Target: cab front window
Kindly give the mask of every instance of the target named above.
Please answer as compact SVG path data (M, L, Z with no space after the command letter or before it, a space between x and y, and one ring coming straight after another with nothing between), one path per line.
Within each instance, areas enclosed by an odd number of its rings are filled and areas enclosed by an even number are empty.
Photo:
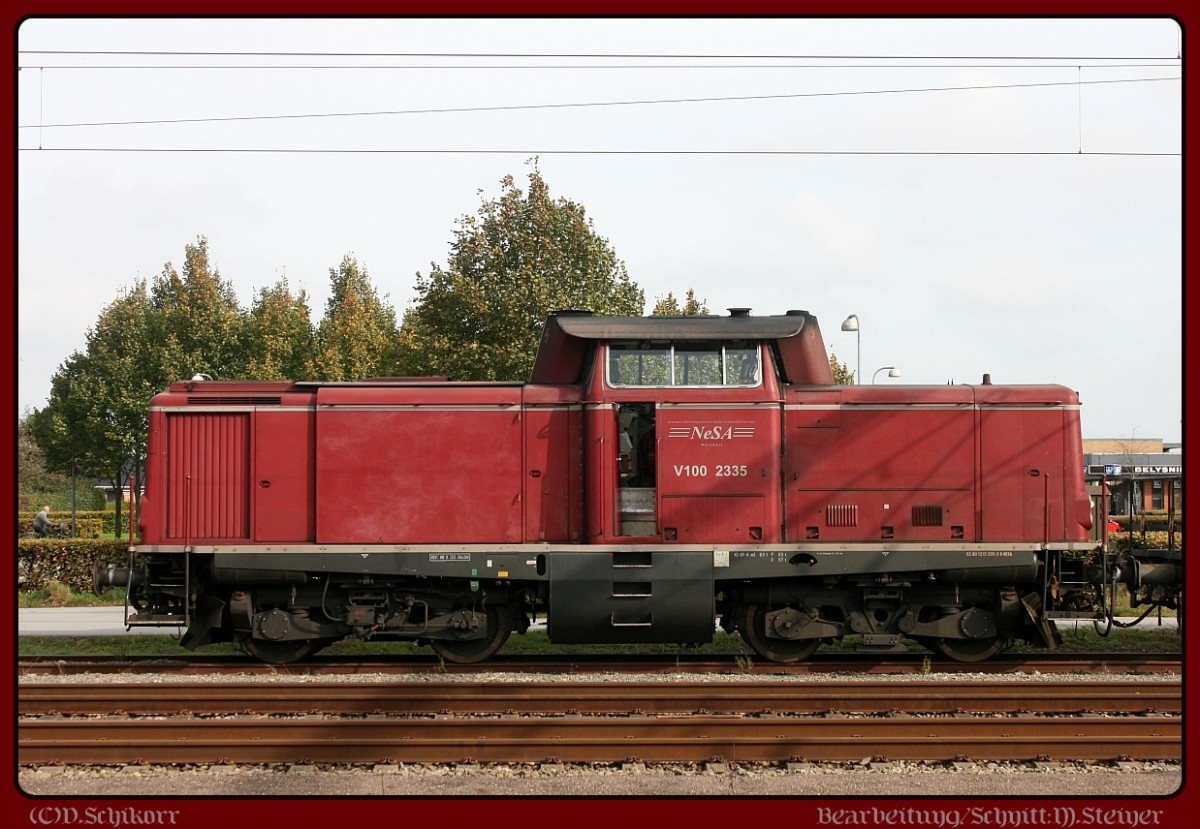
M648 387L699 387L756 386L762 384L758 345L745 341L686 340L682 341L650 341L610 342L608 348L607 380L610 387L623 388Z

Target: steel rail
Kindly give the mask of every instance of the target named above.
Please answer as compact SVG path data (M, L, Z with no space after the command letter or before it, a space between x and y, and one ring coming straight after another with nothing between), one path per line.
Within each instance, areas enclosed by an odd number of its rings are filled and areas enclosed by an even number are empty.
M1182 713L1182 686L1179 680L998 682L934 680L924 681L761 681L730 679L719 682L528 682L396 682L392 681L319 683L290 681L219 683L153 682L78 684L20 682L18 686L18 714L23 717L127 714L145 716L180 714L228 715L248 712L263 714L351 714L656 713L724 712L729 713L957 713Z
M744 661L707 655L654 656L548 655L537 657L495 657L481 665L440 664L436 658L427 656L365 657L317 656L296 664L268 665L249 657L182 656L178 657L81 656L77 657L23 655L18 658L17 675L99 673L224 673L310 676L331 674L424 673L436 672L457 675L480 673L553 673L567 675L595 672L632 674L643 673L745 674L759 676L845 673L870 675L907 674L1023 674L1036 673L1181 674L1181 657L1164 654L999 655L983 663L961 663L920 654L830 654L819 654L803 662L790 664Z
M870 718L769 716L765 717L547 717L512 716L492 718L240 718L228 719L34 720L20 724L16 752L21 765L74 764L357 764L515 762L557 762L850 761L867 757L891 761L1181 760L1182 728L1179 717L886 717Z

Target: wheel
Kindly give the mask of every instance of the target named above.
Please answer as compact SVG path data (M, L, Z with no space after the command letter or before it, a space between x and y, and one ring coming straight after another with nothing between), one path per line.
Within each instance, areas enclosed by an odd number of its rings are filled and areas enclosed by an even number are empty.
M271 664L286 664L302 660L314 654L325 646L328 642L324 640L313 639L299 640L277 641L250 638L242 641L243 646L249 654L263 662Z
M968 663L985 661L1000 652L1003 646L1003 642L996 638L974 639L939 639L922 640L921 644L957 661Z
M502 647L509 637L511 630L507 623L507 617L494 607L490 607L486 610L487 622L487 633L484 638L467 640L435 639L430 642L433 649L441 658L448 662L463 664L475 663L488 659Z
M745 614L739 627L742 636L757 653L765 658L775 662L784 663L798 662L808 658L818 649L822 642L821 638L814 638L791 640L768 638L766 634L766 615L772 608L759 605L746 606Z

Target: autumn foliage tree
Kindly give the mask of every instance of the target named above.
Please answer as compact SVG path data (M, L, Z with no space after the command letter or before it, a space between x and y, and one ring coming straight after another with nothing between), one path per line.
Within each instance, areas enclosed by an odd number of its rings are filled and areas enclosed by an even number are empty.
M325 313L315 333L314 354L309 361L308 372L310 379L329 380L357 380L372 376L394 373L393 356L397 332L394 309L387 302L379 297L369 279L366 269L361 267L353 256L346 255L338 268L330 268L330 294Z
M271 287L263 288L255 295L246 324L247 358L245 373L248 377L266 380L299 379L304 378L313 359L314 335L306 293L302 290L297 294L292 293L286 279L281 279Z
M406 315L399 343L401 362L407 373L443 374L455 379L512 380L527 378L547 315L559 309L587 310L599 314L642 315L645 295L632 280L606 239L598 235L582 206L564 198L551 198L549 188L536 168L528 175L529 189L523 192L509 175L503 179L500 198L482 202L477 215L461 217L446 268L433 263L428 277L417 274L415 307Z
M314 328L304 291L293 294L285 279L258 292L248 312L240 308L233 288L211 262L205 236L188 245L179 271L169 261L149 286L142 280L104 309L88 336L85 350L73 353L54 373L48 406L29 415L29 430L51 471L76 471L123 485L130 473L141 483L150 397L174 381L202 374L221 380L248 379L355 380L390 374L443 374L459 379L522 379L528 375L546 316L557 309L588 310L598 314L641 315L645 296L578 203L553 197L535 166L526 192L504 177L499 199L483 200L477 215L461 218L446 268L434 264L427 278L417 274L417 302L398 331L394 309L378 295L366 271L351 254L330 271L330 295L323 317Z
M846 364L838 361L835 353L830 352L829 357L829 362L833 375L835 384L842 385L850 385L854 383L854 377L853 373Z
M657 298L651 314L661 316L701 316L710 314L707 302L696 298L694 289L688 289L682 306L672 292L668 292L666 296Z
M244 318L231 283L222 279L218 271L209 264L207 238L199 237L195 244L186 245L182 274L168 262L150 289L154 313L150 318L151 334L161 352L159 363L168 381L203 373L218 379L233 379L242 376L245 367Z

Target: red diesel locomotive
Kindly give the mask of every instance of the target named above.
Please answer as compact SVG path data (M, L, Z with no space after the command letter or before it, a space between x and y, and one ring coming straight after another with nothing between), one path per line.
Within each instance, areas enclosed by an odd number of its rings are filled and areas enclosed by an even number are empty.
M236 640L263 661L292 662L346 636L428 643L448 662L480 662L542 613L550 640L562 643L700 643L712 640L715 620L768 660L803 660L822 643L855 634L861 649L894 650L907 637L956 660L985 660L1014 638L1054 647L1056 618L1104 618L1106 587L1178 584L1178 565L1132 561L1109 553L1095 535L1081 447L1079 399L1058 385L862 386L835 386L817 320L804 310L768 317L735 308L723 317L600 317L568 311L549 316L529 382L450 382L442 378L384 378L353 382L178 382L151 401L146 487L140 517L141 543L131 548L129 567L96 568L96 586L128 586L128 625L186 625L184 647Z

